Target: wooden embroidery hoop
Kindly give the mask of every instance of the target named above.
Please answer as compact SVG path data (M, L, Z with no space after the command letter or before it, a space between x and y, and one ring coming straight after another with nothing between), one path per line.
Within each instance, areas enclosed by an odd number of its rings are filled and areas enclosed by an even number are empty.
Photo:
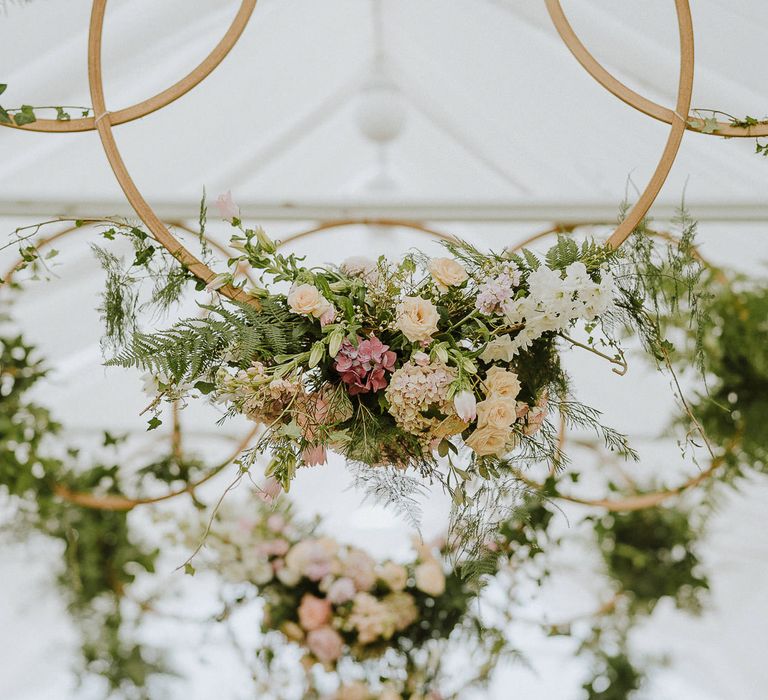
M553 23L564 43L584 69L600 84L615 96L633 108L653 118L668 124L672 124L689 112L673 111L644 97L621 82L605 69L589 51L580 40L566 17L559 0L544 0ZM687 129L708 135L732 138L752 138L768 136L768 123L763 123L753 126L737 126L726 122L718 121L714 132L704 132L701 118L693 116L685 120Z
M131 107L111 113L106 108L102 71L101 46L107 0L93 0L88 41L88 61L89 85L94 113L94 118L64 122L46 120L23 127L28 130L57 132L66 131L98 130L107 159L128 201L158 242L165 247L198 278L208 284L217 274L180 243L158 217L142 195L128 172L114 138L112 126L145 116L177 99L206 78L231 50L241 35L255 7L256 0L244 0L230 28L208 57L182 80L152 98ZM678 152L688 122L681 116L690 112L694 68L694 39L689 0L674 0L680 41L680 59L675 118L670 118L671 129L658 163L644 191L608 240L609 245L617 247L623 243L647 213L668 175ZM217 290L225 297L259 307L259 302L231 284ZM562 35L563 24L555 23Z

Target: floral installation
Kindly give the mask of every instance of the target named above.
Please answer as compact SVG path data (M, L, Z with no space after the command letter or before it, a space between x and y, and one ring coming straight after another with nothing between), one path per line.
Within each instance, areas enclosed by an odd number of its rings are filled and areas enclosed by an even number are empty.
M142 367L156 379L153 410L162 402L204 395L225 409L227 416L242 414L265 427L259 444L242 459L246 469L263 453L271 457L266 472L288 490L298 468L323 465L332 451L358 467L385 467L442 482L459 506L472 500L470 481L494 483L511 476L510 466L545 460L554 466L566 463L548 416L561 413L569 422L596 429L611 448L631 456L632 450L621 435L601 424L598 412L575 401L561 362L561 353L571 348L585 349L606 360L617 373L626 372L626 361L610 329L628 308L621 253L589 240L580 245L564 236L541 258L531 252L482 252L462 240L446 242L446 256L429 258L415 250L399 260L354 258L333 266L307 267L299 255L284 255L261 228L245 228L229 192L217 201L221 215L237 229L230 246L242 253L229 260L231 272L220 274L206 286L210 292L225 284L243 287L256 305L224 302L206 306L207 315L152 334L136 333L108 364ZM397 480L398 476L362 474L361 481ZM238 276L244 267L258 283L248 284Z

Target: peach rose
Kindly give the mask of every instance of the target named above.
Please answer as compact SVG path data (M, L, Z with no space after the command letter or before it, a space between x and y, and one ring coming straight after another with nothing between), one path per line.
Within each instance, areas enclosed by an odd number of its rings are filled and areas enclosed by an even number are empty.
M418 297L411 297L407 296L397 305L397 320L395 326L412 342L425 342L430 340L432 335L436 332L439 315L436 307L428 300Z
M515 399L519 394L521 387L517 374L497 366L493 366L487 370L485 384L488 394L492 394L509 399Z
M495 455L500 456L504 454L511 432L509 428L503 429L495 428L491 426L485 426L475 430L464 442L469 447L479 456Z
M447 292L449 287L461 285L464 281L468 279L468 275L463 266L456 261L450 258L432 258L428 264L428 269L436 285L441 292Z
M291 311L297 314L308 316L310 315L316 318L320 318L329 311L332 305L328 301L315 286L308 284L302 284L294 287L289 293L287 297L287 302Z
M510 428L517 418L517 405L515 399L509 399L498 396L492 394L490 397L478 403L476 408L477 412L478 426L481 427L489 426L495 429L503 430Z
M417 588L428 595L435 597L443 594L445 590L445 575L438 561L433 560L429 560L418 565L415 570L415 579Z
M299 623L304 630L310 631L318 629L330 622L331 616L331 602L326 599L322 599L307 593L302 598L298 610Z

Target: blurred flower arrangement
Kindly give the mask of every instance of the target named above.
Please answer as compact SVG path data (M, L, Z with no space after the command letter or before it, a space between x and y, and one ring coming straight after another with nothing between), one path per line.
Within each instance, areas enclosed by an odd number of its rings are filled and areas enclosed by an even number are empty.
M263 655L265 675L269 677L276 646L291 644L300 647L309 684L313 667L320 666L337 676L339 688L333 698L361 697L414 698L436 697L441 671L434 655L451 640L482 647L487 655L477 667L482 671L463 680L464 686L486 683L496 662L511 649L502 642L503 636L491 626L481 626L472 605L481 588L449 568L444 549L414 541L414 554L403 564L389 559L377 561L360 548L343 544L318 532L316 524L297 519L286 496L272 497L281 490L270 486L256 499L257 507L244 516L241 509L223 504L212 521L186 526L186 544L193 546L202 540L206 543L194 560L194 571L211 571L232 585L240 599L253 599L242 592L245 584L263 601L262 631L272 640L271 653ZM364 671L366 683L355 677Z

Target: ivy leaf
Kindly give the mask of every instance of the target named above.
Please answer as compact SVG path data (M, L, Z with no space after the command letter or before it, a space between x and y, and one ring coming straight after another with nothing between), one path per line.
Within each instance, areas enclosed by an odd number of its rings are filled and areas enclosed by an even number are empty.
M709 117L702 120L703 125L700 129L702 133L709 134L715 133L718 129L718 121L713 117Z
M3 123L8 124L12 123L12 119L8 113L4 108L0 107L0 123Z
M148 425L147 432L155 429L162 425L162 420L155 416L154 416L148 421Z
M15 114L14 113L13 120L17 126L21 126L35 122L37 119L34 113L33 107L29 105L22 105L21 110Z
M184 566L184 573L187 575L194 576L196 572L196 571L194 567L191 563L187 562Z
M56 119L59 121L69 121L71 118L70 114L65 111L62 107L55 107L56 112L57 114Z
M7 84L0 84L0 94L3 94L7 88Z

